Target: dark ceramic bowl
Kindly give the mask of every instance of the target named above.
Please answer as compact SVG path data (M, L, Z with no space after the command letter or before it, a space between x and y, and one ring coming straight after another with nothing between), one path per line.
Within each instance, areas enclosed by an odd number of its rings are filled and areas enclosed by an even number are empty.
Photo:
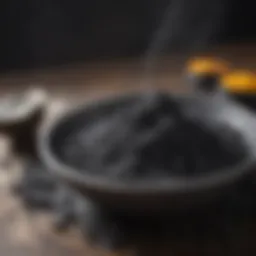
M39 137L39 151L43 161L48 167L51 172L86 197L100 204L115 210L121 210L145 214L159 211L187 209L195 206L199 204L206 204L218 199L231 189L236 184L254 171L255 161L254 153L248 153L240 163L230 167L196 177L186 178L182 177L176 178L165 178L153 181L135 181L129 182L115 181L108 177L93 175L85 171L82 172L64 163L60 156L61 140L67 136L72 128L78 124L81 118L90 120L91 116L101 115L121 106L131 102L139 95L125 95L81 106L73 110L54 122L49 126L43 128ZM230 116L236 115L236 111L245 111L238 108L234 108L229 106L229 102L227 108L224 103L223 107L227 113L231 113ZM250 118L248 114L245 118L252 126L245 125L246 129L255 130L255 120ZM210 117L221 116L220 113L221 104L217 104L218 109L214 112L208 113ZM248 136L254 136L254 133L247 132ZM234 123L234 129L236 129L236 124ZM248 141L252 139L247 137Z
M214 92L219 89L219 76L212 74L196 75L198 74L187 74L186 76L186 80L189 86L190 87L191 87L193 91L200 92L209 93Z

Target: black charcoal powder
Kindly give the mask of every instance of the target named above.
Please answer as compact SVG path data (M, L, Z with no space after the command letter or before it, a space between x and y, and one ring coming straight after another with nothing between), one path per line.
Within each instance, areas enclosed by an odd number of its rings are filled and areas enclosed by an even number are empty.
M206 173L233 166L243 160L246 155L247 151L242 134L223 122L212 125L211 112L219 110L214 108L212 102L202 101L198 99L174 97L162 92L154 92L143 95L130 103L113 109L104 114L97 116L89 120L80 116L81 120L71 129L69 135L61 141L59 156L62 161L72 167L85 172L89 172L93 175L106 175L113 178L128 179L146 179L165 178L171 176L192 176Z

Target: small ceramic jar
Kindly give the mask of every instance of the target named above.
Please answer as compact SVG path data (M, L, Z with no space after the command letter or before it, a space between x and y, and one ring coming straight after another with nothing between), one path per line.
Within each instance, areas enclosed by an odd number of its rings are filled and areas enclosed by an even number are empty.
M15 152L20 155L26 155L33 156L37 155L36 150L36 138L37 130L44 116L46 111L47 101L47 95L45 91L38 88L32 88L22 93L18 93L13 95L6 96L0 99L0 132L1 132L7 135L12 138L13 144L13 148Z
M194 58L187 63L186 70L186 77L188 81L189 86L192 87L193 92L194 91L205 92L212 92L219 88L219 79L225 74L229 72L229 65L224 61L220 59L210 58Z

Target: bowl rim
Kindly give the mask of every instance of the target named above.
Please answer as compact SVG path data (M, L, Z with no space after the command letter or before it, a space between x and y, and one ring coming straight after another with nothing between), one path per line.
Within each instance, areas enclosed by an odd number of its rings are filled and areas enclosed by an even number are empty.
M100 102L91 101L87 101L66 111L52 121L47 125L42 126L37 136L38 140L39 155L43 162L54 175L65 181L79 186L91 191L100 191L103 193L120 193L141 195L144 194L162 194L166 193L179 194L183 193L188 194L192 192L201 192L207 190L215 189L219 187L231 185L245 175L250 174L256 165L256 160L253 153L249 154L240 161L232 166L218 169L216 172L210 172L204 175L195 177L189 177L189 179L182 177L170 177L156 180L138 181L134 180L130 181L124 181L101 175L92 175L88 172L82 172L64 163L55 156L53 151L50 146L50 141L53 131L63 122L69 120L73 115L82 111L89 107L102 106L111 102L118 100L136 96L138 94L130 93L128 93L111 96L101 97Z

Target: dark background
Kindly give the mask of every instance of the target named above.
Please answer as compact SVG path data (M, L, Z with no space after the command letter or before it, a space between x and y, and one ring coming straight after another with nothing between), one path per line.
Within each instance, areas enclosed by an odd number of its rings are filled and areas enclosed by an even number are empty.
M144 53L157 26L170 0L87 0L1 0L0 5L1 32L0 65L1 70L21 68L32 68L69 63L73 61L81 61L99 58L130 56ZM252 41L256 37L255 22L255 7L253 1L245 0L201 0L182 0L184 4L184 9L198 12L199 14L205 11L201 7L202 1L213 4L218 3L225 6L225 19L221 23L222 32L216 38L215 43L246 41ZM216 22L220 18L216 17Z

